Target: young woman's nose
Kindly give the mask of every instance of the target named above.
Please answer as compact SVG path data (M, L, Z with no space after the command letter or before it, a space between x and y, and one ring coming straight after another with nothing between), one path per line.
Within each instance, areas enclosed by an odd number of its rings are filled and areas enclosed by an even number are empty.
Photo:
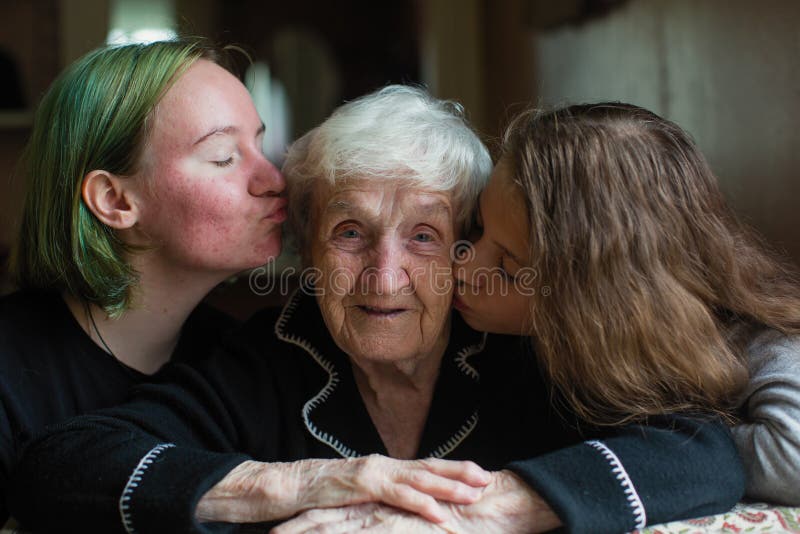
M285 180L281 172L268 160L263 155L259 155L259 159L255 168L248 187L248 192L254 196L276 196L281 194L284 190L286 185Z

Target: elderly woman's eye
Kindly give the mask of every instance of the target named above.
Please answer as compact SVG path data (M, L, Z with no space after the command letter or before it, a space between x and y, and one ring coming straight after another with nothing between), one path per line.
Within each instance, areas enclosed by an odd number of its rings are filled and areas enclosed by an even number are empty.
M431 234L429 233L422 232L415 234L414 239L420 242L424 242L425 243L434 241L435 237Z
M340 236L347 239L354 239L360 237L360 233L357 230L353 229L347 229L339 233Z

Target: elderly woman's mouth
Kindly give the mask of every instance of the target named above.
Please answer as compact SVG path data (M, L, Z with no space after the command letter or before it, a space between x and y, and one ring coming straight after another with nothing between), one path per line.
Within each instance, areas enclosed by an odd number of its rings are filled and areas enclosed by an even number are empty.
M362 312L371 316L380 317L391 317L396 316L408 310L405 308L397 308L381 307L362 305L355 306Z

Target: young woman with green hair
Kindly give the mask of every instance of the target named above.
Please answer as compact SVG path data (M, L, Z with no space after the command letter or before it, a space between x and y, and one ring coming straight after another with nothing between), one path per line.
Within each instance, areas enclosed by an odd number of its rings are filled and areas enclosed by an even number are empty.
M129 387L143 381L172 358L188 358L212 345L235 321L199 302L214 286L233 274L265 263L280 252L285 200L279 196L285 186L282 175L262 154L261 141L264 127L243 84L223 66L223 53L197 40L186 39L149 44L107 47L91 52L65 70L42 99L22 162L28 189L20 231L10 267L21 290L0 300L0 486L5 494L7 476L21 442L45 425L122 401Z

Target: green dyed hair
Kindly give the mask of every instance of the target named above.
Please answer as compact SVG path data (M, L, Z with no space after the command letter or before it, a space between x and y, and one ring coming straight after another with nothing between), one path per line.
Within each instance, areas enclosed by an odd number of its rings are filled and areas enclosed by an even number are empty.
M130 306L139 276L125 258L133 250L121 241L113 230L98 220L81 199L83 177L93 170L101 169L122 177L136 174L142 151L147 139L153 110L172 83L198 59L208 59L227 68L219 50L199 39L185 38L153 43L103 47L89 53L68 67L52 84L38 107L31 136L21 160L27 191L18 239L11 260L11 268L18 286L62 290L103 307L111 316L118 316Z

